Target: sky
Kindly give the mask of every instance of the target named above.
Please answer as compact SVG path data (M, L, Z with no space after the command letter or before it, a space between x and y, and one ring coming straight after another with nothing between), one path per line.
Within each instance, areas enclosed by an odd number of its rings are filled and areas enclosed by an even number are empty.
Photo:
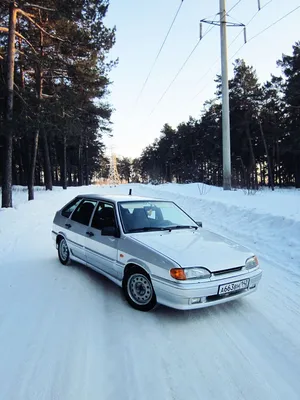
M152 65L182 0L110 0L109 10L105 22L108 27L117 26L116 43L110 54L111 59L119 58L119 64L110 74L111 82L109 100L114 109L112 130L113 138L103 137L109 155L111 150L119 156L134 158L140 156L143 149L160 136L160 132L165 122L176 128L180 122L188 121L189 116L199 119L205 101L213 98L216 86L214 79L220 72L220 31L217 26L205 36L163 99L159 102L161 97L181 67L199 39L199 23L202 18L218 19L219 0L184 0L178 16L144 90L140 93ZM257 12L257 15L247 27L247 36L249 43L242 47L244 39L242 34L234 41L242 28L228 28L228 37L229 77L233 76L233 59L242 58L256 69L260 83L270 78L270 74L281 74L275 62L285 54L291 54L293 45L299 40L299 27L300 8L292 14L256 38L250 39L277 20L300 5L299 0L261 0L262 10L258 13L258 0L227 0L227 10L239 3L229 14L229 20L247 24ZM203 31L210 29L210 25L203 25Z

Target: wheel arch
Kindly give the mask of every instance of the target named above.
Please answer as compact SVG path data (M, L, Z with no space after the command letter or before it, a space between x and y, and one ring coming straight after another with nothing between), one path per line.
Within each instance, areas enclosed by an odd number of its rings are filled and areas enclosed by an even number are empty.
M139 260L136 260L135 259L128 261L128 262L125 266L124 271L123 278L128 274L133 267L137 267L140 268L146 272L149 276L151 279L151 273L150 269L147 265L147 264Z
M63 239L67 240L66 236L61 232L58 232L56 238L56 244L57 246L62 239Z

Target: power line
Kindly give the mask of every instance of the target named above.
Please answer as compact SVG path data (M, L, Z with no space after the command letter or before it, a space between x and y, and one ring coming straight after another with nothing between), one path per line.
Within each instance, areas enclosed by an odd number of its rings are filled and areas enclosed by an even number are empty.
M156 104L153 108L150 114L150 116L152 115L157 107L163 99L173 84L176 80L179 75L184 68L187 63L197 48L200 42L200 40L199 40L194 47L179 70L178 71L169 85L163 93L162 95Z
M196 84L198 85L212 70L215 65L220 61L220 57L218 57L206 72L198 81ZM272 2L272 0L271 0L267 3L256 12L250 19L246 24L245 27L248 27L253 21L259 13L262 10ZM231 47L242 34L244 31L244 27L230 43L228 47L229 48ZM207 87L209 83L208 83L203 87L202 87L200 91L194 96L192 100L193 100L198 97L203 90ZM235 8L242 0L239 0L230 10L227 14ZM234 55L234 56L230 58L230 60L238 53L245 44L245 42Z
M292 14L299 9L300 9L300 6L298 6L292 10L265 28L261 31L256 34L250 38L247 42L248 43L253 40L255 39L268 30ZM234 58L239 51L246 45L244 43L234 54L230 59L230 60Z
M292 14L299 9L300 9L300 6L298 6L265 28L264 29L253 36L237 50L229 60L232 60L240 51L246 44L255 39L268 30ZM261 8L261 10L257 11L254 15L249 21L246 25L247 26L252 22L259 12L260 11L270 3L271 3L272 0L271 0ZM214 63L201 79L201 80L208 75L208 74L212 69L215 64L219 61L219 59L214 62ZM230 44L229 47L233 44L242 33L244 31L241 31ZM194 100L208 85L207 83L197 94L193 99Z
M148 74L145 80L137 98L136 103L137 103L143 92L152 73L159 57L162 51L167 40L175 22L181 9L184 0L181 0L181 2L173 19L165 37L162 43L152 65Z
M243 0L238 0L230 9L227 13L227 15L237 7Z
M249 39L248 42L256 38L268 30L275 25L280 22L284 19L288 17L288 16L292 14L299 9L300 9L300 6L297 6L296 8L289 12L285 15L267 27L260 32Z
M148 115L150 116L153 114L157 107L161 102L182 71L188 62L199 45L200 43L204 38L215 26L211 26L203 35L201 40L200 38L194 47L176 74L173 79L160 98L153 108L150 114Z

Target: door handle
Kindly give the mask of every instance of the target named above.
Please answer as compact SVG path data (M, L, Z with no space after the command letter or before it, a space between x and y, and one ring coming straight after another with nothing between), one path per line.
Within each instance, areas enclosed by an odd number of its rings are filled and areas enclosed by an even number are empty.
M66 222L65 227L67 227L68 229L71 228L71 224L67 223Z
M90 237L94 236L94 233L89 231L85 233Z

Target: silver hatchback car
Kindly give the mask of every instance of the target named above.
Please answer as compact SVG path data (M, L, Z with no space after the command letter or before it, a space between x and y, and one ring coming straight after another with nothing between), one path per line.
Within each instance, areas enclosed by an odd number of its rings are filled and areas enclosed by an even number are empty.
M202 228L202 224L195 221L173 202L142 197L113 195L105 196L92 194L78 196L55 214L52 233L61 263L66 265L72 260L79 262L103 274L121 287L129 304L136 309L146 311L153 309L157 303L181 310L194 309L210 306L239 298L255 291L262 276L262 271L254 254L247 249L227 239Z

